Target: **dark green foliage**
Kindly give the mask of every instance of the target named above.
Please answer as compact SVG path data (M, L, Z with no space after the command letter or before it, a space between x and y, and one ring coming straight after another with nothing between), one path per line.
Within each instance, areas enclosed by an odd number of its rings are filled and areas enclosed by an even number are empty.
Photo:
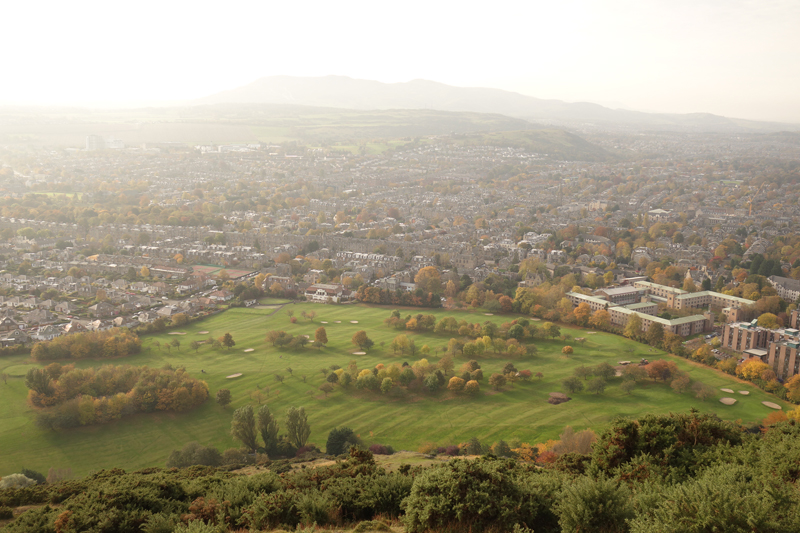
M176 450L171 453L166 463L167 468L177 467L181 468L195 465L218 466L222 464L222 456L218 449L211 446L205 447L196 442L189 442L180 450Z
M557 510L562 531L590 531L594 533L621 533L627 531L626 520L633 516L633 510L630 500L630 491L625 487L610 479L593 479L589 477L582 477L565 485L558 499Z
M24 468L19 472L28 478L33 480L37 482L37 484L46 484L46 478L42 473L26 468Z
M616 420L610 429L602 434L594 445L593 463L592 467L600 471L609 473L637 456L647 454L655 458L659 464L674 469L693 469L695 465L695 454L708 447L723 444L739 445L742 441L742 431L732 423L723 421L712 415L691 413L689 414L672 414L663 416L647 415L636 421L621 419Z
M88 478L0 491L0 509L28 505L35 506L7 525L5 531L31 533L79 531L135 533L208 532L308 528L313 525L332 530L347 529L360 522L359 530L371 530L370 520L402 518L409 533L428 531L469 532L629 532L633 533L800 532L800 495L795 488L800 476L800 424L790 421L752 432L709 415L690 413L665 416L646 416L637 421L619 420L594 443L592 456L566 452L548 465L532 466L494 457L508 447L499 440L492 448L493 455L476 459L456 459L427 468L405 465L394 473L385 473L368 451L353 445L348 458L327 467L297 468L298 459L284 460L270 464L271 471L244 477L201 466L163 470L154 468L128 474L120 470L102 471ZM169 458L199 455L204 448L192 442ZM340 427L333 436L345 447L353 431ZM479 455L485 451L476 437L469 442L465 452ZM286 439L279 439L278 449L294 450ZM231 456L245 457L240 450L232 449Z
M246 405L234 411L231 428L231 435L242 443L249 451L254 451L258 448L256 424L252 405Z
M231 403L232 399L230 389L218 389L216 397L216 401L220 406L224 407Z
M405 502L407 532L418 533L450 527L457 523L469 525L470 530L476 532L488 529L510 531L515 524L525 524L531 526L537 523L540 501L527 497L527 484L517 483L525 474L524 470L512 461L481 458L473 461L453 460L443 465L429 468L416 477L409 496Z
M721 531L735 533L756 532L762 533L800 531L800 498L794 488L768 475L754 476L751 470L743 466L722 464L708 469L698 478L666 488L658 498L643 498L639 505L638 514L630 523L630 532L635 533L698 533Z
M431 375L426 376L423 381L424 385L428 391L432 393L437 391L440 387L440 381L438 377L434 374L429 374Z
M310 435L311 430L307 420L307 416L303 407L291 407L287 409L286 420L286 428L289 441L297 448L302 448L306 443Z
M326 453L329 455L340 455L346 452L349 448L349 445L357 444L357 438L352 429L345 427L331 429L331 431L326 442Z
M473 436L468 442L465 451L466 455L483 455L483 447L478 438Z
M277 451L279 426L267 405L263 405L258 410L256 414L256 427L262 438L267 453L273 453Z
M4 506L0 506L0 520L2 520L9 519L13 517L13 511L10 507Z
M582 391L584 387L584 383L576 377L570 377L562 380L562 385L563 389L569 393L574 393Z

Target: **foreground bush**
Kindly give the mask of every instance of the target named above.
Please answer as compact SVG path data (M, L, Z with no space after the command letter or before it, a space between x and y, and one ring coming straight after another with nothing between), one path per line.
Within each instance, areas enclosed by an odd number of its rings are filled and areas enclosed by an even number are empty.
M538 531L554 531L555 517L548 504L542 506L542 502L552 502L554 493L546 494L558 489L556 484L538 483L553 474L538 475L528 471L512 461L480 458L476 460L452 460L441 466L429 468L415 479L410 495L405 503L407 530L412 533L443 529L459 524L469 525L472 531L510 531L516 523Z
M387 473L369 452L354 445L346 459L320 468L296 468L296 459L271 463L271 470L246 477L200 466L178 469L148 469L128 474L120 470L102 471L88 478L47 484L12 483L20 474L7 476L2 481L21 488L0 489L0 507L34 506L5 527L8 532L43 533L80 531L107 532L204 532L290 530L318 527L334 530L349 529L362 522L361 530L367 530L381 520L401 519L408 532L489 533L534 531L538 533L579 532L619 533L800 532L800 495L795 487L800 478L800 424L793 421L778 422L763 431L749 431L707 415L691 413L615 421L610 429L600 434L591 456L571 451L541 466L488 456L477 459L453 458L448 462L425 468L402 465L398 472ZM173 464L195 461L209 451L193 442L171 457ZM227 450L224 459L241 451ZM480 448L476 438L469 445ZM503 449L499 441L492 449Z

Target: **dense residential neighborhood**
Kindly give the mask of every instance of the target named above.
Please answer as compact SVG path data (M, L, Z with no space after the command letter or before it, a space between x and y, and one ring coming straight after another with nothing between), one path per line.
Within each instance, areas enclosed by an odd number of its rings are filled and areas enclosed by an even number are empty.
M28 150L4 149L0 183L6 198L0 203L0 308L5 321L2 344L26 344L76 332L170 323L177 314L189 319L232 306L255 306L264 295L340 306L353 301L498 310L502 295L519 302L526 292L564 287L553 299L608 312L611 327L624 328L635 314L643 335L655 324L680 337L726 331L735 323L740 331L765 311L777 317L777 327L787 327L800 293L800 238L793 229L800 216L794 177L800 149L791 137L674 133L620 134L612 141L589 130L582 133L615 156L600 162L565 161L528 148L485 143L480 134L409 139L379 153L266 144L212 146L87 144L86 149ZM772 344L722 343L743 358L745 344L784 377L795 374L791 363L777 363ZM569 308L561 306L560 320L574 321Z

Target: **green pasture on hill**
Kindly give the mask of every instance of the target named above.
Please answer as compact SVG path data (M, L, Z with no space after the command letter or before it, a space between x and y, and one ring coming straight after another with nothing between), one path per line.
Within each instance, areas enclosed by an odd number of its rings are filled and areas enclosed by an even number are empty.
M576 353L568 358L561 355L562 341L536 340L539 354L511 361L519 368L543 373L543 379L509 385L499 393L489 390L488 376L510 361L504 356L487 355L479 359L486 377L476 398L454 396L446 390L435 395L411 394L399 391L387 395L337 390L326 398L318 389L324 378L319 369L335 364L345 367L354 359L360 368L373 368L377 363L412 362L422 356L394 355L388 345L400 332L382 323L392 309L359 305L295 304L279 309L233 309L178 330L186 335L163 334L145 337L142 354L112 361L79 361L83 368L111 363L160 367L166 364L183 367L209 384L212 399L193 412L140 414L109 424L57 432L41 431L34 423L34 411L26 402L25 372L34 362L24 355L0 358L0 371L12 375L5 386L0 382L0 476L28 468L44 472L51 468L71 468L75 476L106 468L136 469L151 466L163 466L170 452L192 440L224 449L238 445L229 435L232 410L248 403L258 403L250 396L259 390L270 393L265 401L281 419L288 406L305 406L312 430L310 441L323 448L331 428L348 425L368 443L391 444L396 450L416 450L423 441L443 445L462 442L474 436L486 442L517 438L532 444L557 437L565 426L602 430L617 416L637 417L649 413L685 412L692 408L748 424L760 421L772 411L760 404L763 399L789 406L745 382L679 358L673 358L693 378L716 388L718 395L702 403L689 392L677 394L667 385L648 381L626 396L619 388L620 378L612 379L604 394L577 393L570 402L555 406L547 403L548 393L561 391L560 381L571 375L575 366L670 356L611 334L561 329L575 337L586 337L584 346L571 341ZM329 344L320 351L310 346L298 351L276 349L264 340L266 332L275 328L312 337L320 324L326 327ZM222 336L226 331L232 333L237 345L229 350L202 346L197 353L189 347L190 341ZM453 316L475 323L493 319L498 325L515 317L435 310L436 317ZM376 343L367 355L353 355L352 335L363 328ZM410 333L419 349L426 344L435 350L447 344L449 336ZM750 396L734 395L739 401L733 406L720 405L721 387L750 391ZM213 399L219 388L230 388L234 403L223 409ZM302 310L317 312L313 323L300 317ZM181 348L168 350L162 346L177 337ZM295 309L296 324L291 324L285 309ZM401 309L402 315L432 312ZM274 374L284 374L285 382L277 383ZM227 380L226 376L242 372L239 378ZM467 359L457 357L456 368ZM439 351L428 360L438 361Z

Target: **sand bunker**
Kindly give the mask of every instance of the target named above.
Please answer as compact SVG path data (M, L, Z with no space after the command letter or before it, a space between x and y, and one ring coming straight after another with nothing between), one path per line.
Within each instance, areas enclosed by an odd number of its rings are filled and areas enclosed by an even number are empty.
M556 392L549 393L548 403L555 405L566 402L572 399L565 394Z
M253 352L254 350L253 348L249 348L244 350L245 353Z
M334 323L339 324L342 322L338 320L336 321L334 321Z
M727 397L725 397L720 399L720 402L726 405L734 405L737 401L736 399Z
M226 376L226 379L230 379L235 378L242 376L242 373L237 373L233 374Z
M325 321L321 321L321 324L326 324L329 322Z
M172 335L186 335L186 332L170 332L167 334Z
M353 355L366 355L366 352L360 351L358 352L353 352Z
M735 392L731 389L727 388L722 388L720 389L722 392L729 393L733 393Z
M764 401L760 402L767 407L773 409L778 410L782 410L781 406L772 402Z
M484 313L485 316L493 316L493 313Z
M738 391L739 394L744 395L748 395L751 393L748 391Z
M210 332L208 331L201 331L199 332L198 333L198 334L203 335L207 334Z
M351 320L350 323L354 324L358 324L360 322Z
M597 333L598 332L591 331L590 332L586 332L587 335L592 335Z

